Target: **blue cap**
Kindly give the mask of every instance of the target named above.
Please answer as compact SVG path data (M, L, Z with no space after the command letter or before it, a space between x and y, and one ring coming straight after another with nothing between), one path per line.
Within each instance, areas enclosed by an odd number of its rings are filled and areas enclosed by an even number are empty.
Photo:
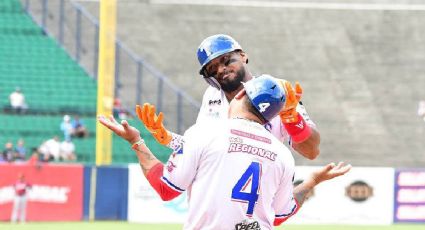
M265 121L269 121L273 118L280 112L284 105L286 100L285 92L281 85L279 84L277 80L269 75L262 75L252 79L244 83L244 87L249 98L252 104L256 109L263 117Z
M236 50L242 50L242 48L237 41L228 35L221 34L217 34L206 38L202 42L198 48L197 53L198 60L201 66L200 72L203 76L203 69L210 61L219 56Z

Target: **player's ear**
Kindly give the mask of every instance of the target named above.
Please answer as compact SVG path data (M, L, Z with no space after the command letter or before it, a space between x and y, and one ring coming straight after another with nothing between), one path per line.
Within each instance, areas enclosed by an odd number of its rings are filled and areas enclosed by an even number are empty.
M247 65L248 63L248 56L244 51L240 51L239 54L240 54L242 58L242 62L246 63Z
M246 95L246 91L247 90L243 89L241 90L235 95L235 99L240 100L242 98L243 98L244 95Z

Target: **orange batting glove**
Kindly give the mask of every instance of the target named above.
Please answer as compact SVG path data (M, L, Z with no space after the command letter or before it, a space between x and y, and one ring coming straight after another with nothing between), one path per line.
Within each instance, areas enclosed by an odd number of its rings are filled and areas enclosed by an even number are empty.
M284 124L289 123L293 123L298 121L298 113L296 110L296 108L301 98L303 90L298 82L295 83L295 90L293 87L290 82L289 82L285 80L279 80L280 84L284 88L286 97L286 101L284 106L279 114L279 115L281 119Z
M158 116L155 113L155 106L148 103L145 103L142 108L140 105L136 105L136 112L138 116L138 117L144 124L147 129L161 145L168 145L172 139L172 137L170 133L165 128L162 123L163 119L163 114L161 111Z

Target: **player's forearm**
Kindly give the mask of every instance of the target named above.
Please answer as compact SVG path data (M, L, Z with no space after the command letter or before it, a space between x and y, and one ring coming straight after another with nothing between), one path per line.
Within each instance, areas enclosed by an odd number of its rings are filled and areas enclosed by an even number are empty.
M298 152L306 158L312 160L316 158L319 154L320 152L319 148L320 142L320 135L318 131L314 127L310 127L311 129L311 134L305 141L298 143L292 142L292 147Z
M146 178L152 187L158 194L162 200L167 201L175 198L180 195L180 192L175 191L165 184L161 179L163 176L163 169L164 165L154 156L150 150L144 143L144 141L137 141L132 147L136 154L139 160L139 163Z
M316 181L312 178L308 178L310 179L306 179L305 181L294 188L294 197L296 200L300 208L302 206L305 201L307 197L307 194L317 185Z
M161 163L152 153L148 147L144 143L142 144L137 144L136 146L134 143L132 147L135 152L137 156L144 175L145 175L146 177L149 172L156 164Z

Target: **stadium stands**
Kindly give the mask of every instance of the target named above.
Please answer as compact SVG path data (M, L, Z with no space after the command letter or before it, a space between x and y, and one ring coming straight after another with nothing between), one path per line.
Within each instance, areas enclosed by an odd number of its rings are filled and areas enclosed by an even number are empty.
M60 124L64 114L78 114L86 125L90 133L90 137L80 139L74 138L78 162L94 163L95 159L95 144L96 82L77 64L71 58L52 38L45 36L43 32L22 9L18 0L1 0L0 5L0 102L1 107L0 118L0 146L8 140L15 142L21 137L25 140L28 151L33 147L37 147L45 140L57 135L63 139ZM118 163L137 162L136 158L129 149L128 144L118 138L114 138L113 157L113 162ZM29 109L24 115L13 114L9 107L9 94L14 91L15 87L20 87L25 96ZM165 160L167 155L167 149L159 146L151 137L146 139L155 150L165 154L160 160ZM131 121L137 126L146 133L136 121Z

